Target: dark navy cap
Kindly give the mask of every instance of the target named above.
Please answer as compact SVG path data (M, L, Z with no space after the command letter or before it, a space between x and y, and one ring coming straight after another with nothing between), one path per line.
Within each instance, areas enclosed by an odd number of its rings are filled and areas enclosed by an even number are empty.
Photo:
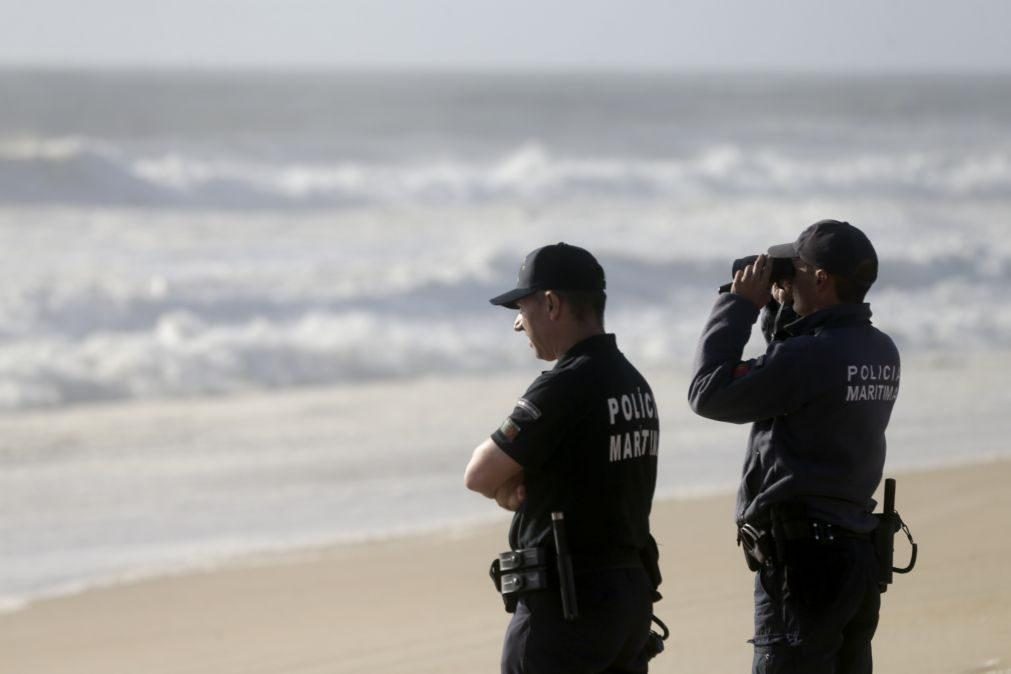
M516 288L491 299L492 304L512 309L518 309L517 301L539 290L598 291L604 290L606 286L604 271L592 254L582 248L561 242L539 248L529 253L519 271Z
M849 223L833 220L822 220L810 226L803 231L795 242L773 246L768 249L768 255L773 258L800 258L805 262L833 274L848 278L868 288L876 280L878 268L878 259L874 248L864 233Z

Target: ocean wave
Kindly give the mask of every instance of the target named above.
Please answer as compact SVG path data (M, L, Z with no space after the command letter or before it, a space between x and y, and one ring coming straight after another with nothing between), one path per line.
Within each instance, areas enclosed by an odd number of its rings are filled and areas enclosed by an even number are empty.
M9 203L50 203L228 209L341 207L395 203L444 204L482 204L496 201L534 203L602 195L633 200L720 194L853 195L913 195L942 198L1005 197L1011 195L1011 151L1004 149L964 152L945 150L843 155L829 158L802 156L770 148L749 149L719 143L689 156L657 159L610 157L571 157L558 155L533 141L490 161L480 162L449 158L388 164L347 161L328 162L281 161L272 163L233 157L191 156L177 150L139 155L98 140L70 137L0 142L0 200Z
M419 256L411 262L388 267L379 275L369 265L353 273L347 269L317 270L313 264L292 262L276 270L268 267L254 275L181 267L171 280L157 274L132 280L107 275L83 279L69 274L5 288L0 295L0 308L6 320L0 325L0 344L49 335L71 343L104 334L158 333L163 328L189 333L199 326L232 327L258 322L274 325L292 324L317 314L350 316L368 314L402 320L448 320L485 311L488 299L513 284L518 256L509 250L492 247L468 260ZM722 282L729 281L732 258L752 252L747 250L729 250L718 257L649 258L637 253L597 251L606 262L610 293L619 295L623 305L644 309L668 303L679 290L704 296ZM968 245L958 252L939 251L916 257L885 259L876 288L903 292L924 291L945 283L996 287L1011 279L1011 251L985 250Z
M397 320L387 316L357 312L338 314L314 311L292 321L272 322L262 317L231 325L209 323L190 313L176 312L161 316L152 330L140 332L99 332L77 341L45 337L6 343L0 350L0 409L50 407L86 402L234 393L249 390L319 385L371 379L409 377L426 373L477 370L514 361L509 354L486 346L497 342L489 324L433 324L428 320Z
M491 310L486 300L508 285L516 260L502 252L488 261L490 279L466 273L451 282L421 276L397 290L363 287L358 294L289 298L271 297L268 279L237 287L200 277L178 287L156 285L157 293L140 283L134 288L92 286L76 291L35 289L6 308L11 319L0 339L0 410L15 410L102 401L232 394L238 392L470 372L490 372L523 367L531 357L521 338L510 334L511 315ZM872 300L880 322L904 348L952 350L1002 348L1011 341L1011 308L999 295L1011 275L1011 261L982 264L980 252L968 250L962 256L921 260L887 260ZM681 355L691 353L719 281L729 277L729 259L645 260L641 256L607 253L610 303L608 326L621 334L623 346L645 366L668 366Z

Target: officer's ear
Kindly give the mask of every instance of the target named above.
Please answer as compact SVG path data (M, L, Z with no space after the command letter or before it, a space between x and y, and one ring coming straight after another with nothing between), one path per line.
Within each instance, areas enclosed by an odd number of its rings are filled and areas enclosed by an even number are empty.
M831 294L833 300L837 300L836 277L822 269L817 269L815 272L816 289L822 293Z
M548 317L553 320L557 320L561 314L561 309L562 301L561 297L549 289L544 294L545 307Z

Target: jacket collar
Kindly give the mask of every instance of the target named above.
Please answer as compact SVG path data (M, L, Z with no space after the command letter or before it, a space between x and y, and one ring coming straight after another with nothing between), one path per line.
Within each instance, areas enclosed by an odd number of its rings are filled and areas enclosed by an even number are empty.
M563 355L559 359L556 366L585 354L596 351L616 348L616 339L614 334L610 333L605 333L589 337L575 344Z
M824 328L854 326L859 325L871 325L871 311L869 303L841 303L813 313L789 324L784 328L793 336L808 334L815 334Z

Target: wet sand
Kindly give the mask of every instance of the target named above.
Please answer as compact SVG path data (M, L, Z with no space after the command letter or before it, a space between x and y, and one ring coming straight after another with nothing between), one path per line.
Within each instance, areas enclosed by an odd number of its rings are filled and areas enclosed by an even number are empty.
M496 525L256 560L218 570L139 582L41 602L0 617L0 671L21 674L210 673L275 674L495 671L507 617L485 574L489 559L504 546L504 525ZM899 508L920 543L920 560L914 574L900 577L884 597L881 624L874 642L877 672L1011 672L1011 580L1007 571L1011 545L1011 460L907 474L899 476ZM665 598L655 609L674 631L665 653L654 661L654 672L744 672L750 668L751 578L735 545L731 517L731 494L657 503L652 523L662 546ZM905 540L898 544L897 560L905 560Z

